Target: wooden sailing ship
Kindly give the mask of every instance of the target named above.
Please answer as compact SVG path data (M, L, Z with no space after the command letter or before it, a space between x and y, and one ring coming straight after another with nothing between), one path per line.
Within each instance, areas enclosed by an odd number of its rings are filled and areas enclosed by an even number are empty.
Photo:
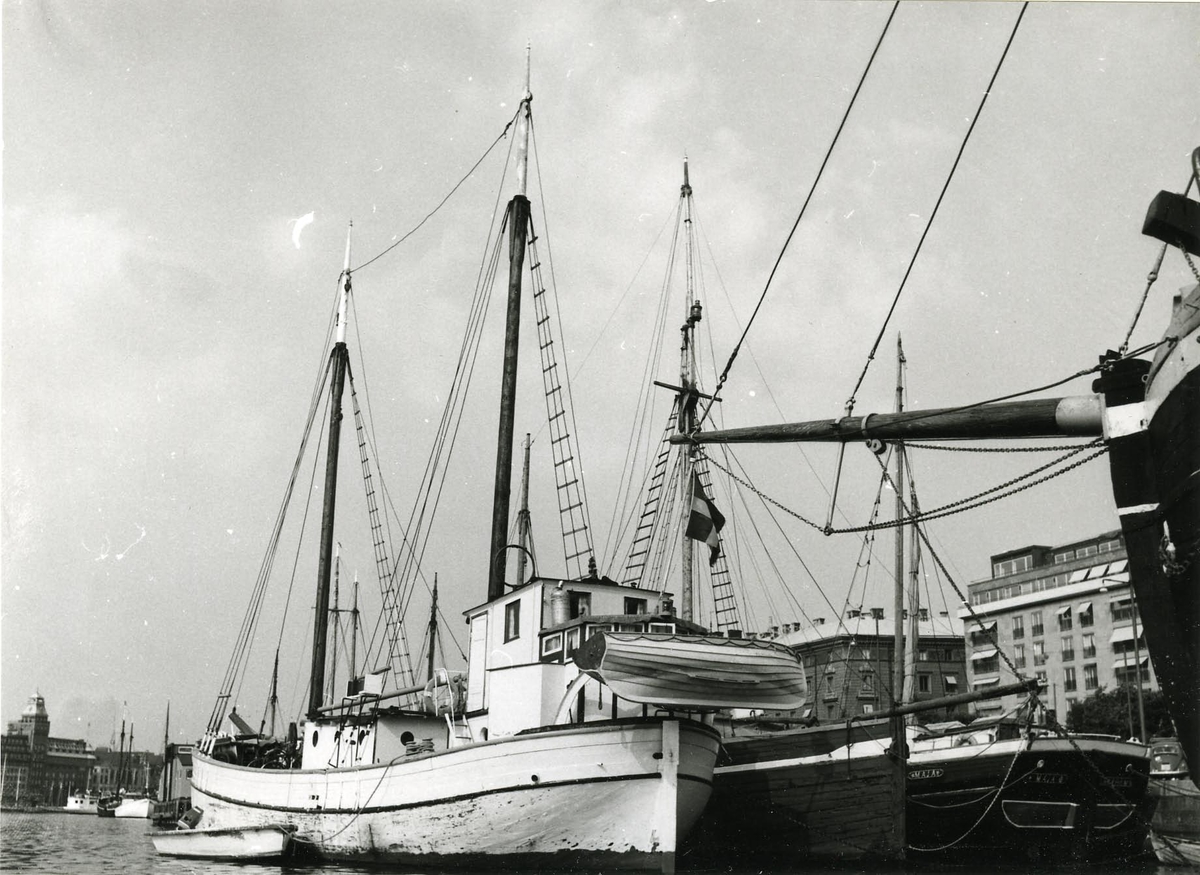
M1060 436L1102 436L1109 450L1113 492L1130 559L1131 578L1140 605L1150 651L1195 778L1200 739L1200 565L1200 455L1200 287L1176 300L1175 312L1152 362L1110 351L1101 357L1094 395L875 414L858 417L700 432L671 438L681 444L814 441L848 442L890 442ZM971 756L957 757L953 746L913 752L908 768L907 847L926 853L1018 852L1040 858L1110 859L1139 853L1149 819L1145 791L1148 756L1143 746L1045 733L1017 741L1004 759L1009 764L997 786L994 761L988 773L977 771L987 763ZM1189 255L1200 255L1200 203L1163 191L1152 202L1142 231ZM973 830L972 823L951 816L956 804L981 783L993 791L986 795L997 811L984 830ZM1028 775L1021 798L999 793L1016 774ZM1200 181L1200 148L1192 155L1193 176ZM1035 749L1056 756L1021 759ZM990 810L978 813L975 823L983 823ZM997 738L990 743L999 753L1004 742ZM788 814L805 813L793 805Z
M528 85L518 114L517 167L519 193L508 203L509 288L487 599L466 613L470 639L466 682L441 672L422 685L386 691L369 676L354 682L349 695L327 704L325 667L341 400L347 367L346 321L352 274L348 238L330 367L331 412L307 718L282 739L255 732L233 711L228 714L240 731L231 734L222 730L232 686L222 691L205 737L193 753L192 804L200 814L193 834L167 843L193 854L215 841L223 851L237 831L286 829L293 847L336 861L447 866L674 869L676 850L708 801L719 738L708 715L667 691L651 705L622 698L579 669L571 657L591 637L622 629L671 636L691 628L671 611L669 600L589 573L575 578L549 578L520 571L517 585L505 583L517 362L517 344L526 242L533 237L524 180L530 99ZM659 652L645 669L662 677L664 660L688 661L689 654ZM777 697L763 684L759 696Z

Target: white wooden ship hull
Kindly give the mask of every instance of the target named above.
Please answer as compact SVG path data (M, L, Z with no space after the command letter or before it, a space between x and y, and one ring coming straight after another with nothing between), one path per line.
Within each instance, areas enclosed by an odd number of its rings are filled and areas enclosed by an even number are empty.
M153 807L153 801L147 798L141 798L137 799L127 799L123 800L113 813L116 818L147 819L150 817Z
M291 840L291 828L276 824L246 828L202 829L179 829L150 834L152 842L160 855L192 858L237 860L266 859L282 857L287 853Z
M203 809L208 828L241 827L282 823L296 827L295 841L332 860L449 865L508 864L598 868L652 868L673 872L676 846L702 812L709 796L719 740L715 730L689 720L645 718L558 727L400 759L387 764L336 770L272 770L235 766L195 753L192 803Z
M806 688L803 666L794 653L782 645L760 640L673 634L604 632L591 637L574 655L575 665L610 688L616 695L633 702L690 708L731 708L793 710L805 702Z

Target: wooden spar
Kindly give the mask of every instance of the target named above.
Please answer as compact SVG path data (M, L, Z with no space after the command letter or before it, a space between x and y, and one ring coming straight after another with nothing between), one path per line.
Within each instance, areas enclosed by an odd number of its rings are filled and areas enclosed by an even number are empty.
M342 286L336 328L336 341L332 351L333 369L331 380L330 420L328 437L316 604L314 612L314 628L309 700L307 714L310 719L315 719L323 702L326 664L328 620L337 480L337 471L342 413L342 398L348 357L345 339L347 308L347 299L351 289L350 265L351 249L351 237L348 229Z
M905 703L883 712L851 716L847 722L857 722L886 719L982 701L999 698L1015 693L1030 693L1038 690L1038 681L1034 679L1027 679L1022 681L985 690L962 693L956 695ZM801 724L808 722L806 718L782 716L755 716L755 717L735 719L734 724L760 723Z
M675 435L670 438L672 443L703 443L850 442L871 439L890 440L937 440L1027 438L1060 436L1083 437L1103 435L1103 401L1098 395L1008 402L967 407L931 409L846 417L836 420L819 420L700 432L693 435Z
M516 137L519 192L510 201L508 209L510 271L498 432L492 527L488 567L488 601L503 596L505 569L504 557L507 540L512 471L512 461L520 324L522 274L530 216L529 202L524 193L531 94L529 90L527 58L526 90L518 116L518 132Z

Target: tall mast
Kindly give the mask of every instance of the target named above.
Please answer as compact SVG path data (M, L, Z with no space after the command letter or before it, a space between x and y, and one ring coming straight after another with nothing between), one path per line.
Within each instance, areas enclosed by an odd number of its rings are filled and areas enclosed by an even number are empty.
M691 211L692 207L692 189L689 182L688 163L685 155L683 167L683 181L680 192L686 250L685 267L685 305L687 309L685 321L681 328L680 385L683 391L679 394L677 425L680 434L690 434L695 430L696 378L694 337L696 324L701 320L702 307L699 301L694 299L694 261ZM686 535L686 522L691 511L696 449L692 443L685 446L680 471L680 491L684 525L680 526L681 540L681 582L680 599L681 617L686 620L694 620L694 540Z
M332 359L330 418L327 446L327 456L316 603L314 613L314 627L308 715L310 719L315 719L323 702L326 660L328 618L336 493L342 398L348 356L345 342L347 302L351 287L350 264L352 222L347 237L341 294L338 309L335 344L331 353Z
M435 666L435 650L437 627L437 616L438 582L436 572L434 581L429 626L429 649L427 661L427 674L430 681L434 680Z
M359 612L358 605L358 588L359 584L356 570L353 585L353 601L351 613L350 669L350 677L352 682L358 678L357 669L357 654L356 650L358 631Z
M905 684L904 597L904 532L902 522L905 514L904 505L905 484L904 445L899 442L895 446L896 451L895 514L897 522L895 544L894 635L893 676L891 691L891 707L893 711L902 703ZM907 751L906 722L904 716L894 716L890 719L892 739L892 752L897 766L893 786L893 820L897 847L906 847L906 782L907 774L906 761ZM897 348L896 414L902 413L904 406L904 359L901 343L898 335Z
M902 543L906 535L910 537L908 568L898 567L897 587L903 587L902 582L906 576L909 580L906 603L907 619L906 624L907 645L904 651L902 702L910 705L915 699L915 671L919 631L918 549L919 542L915 522L907 533L904 526L898 526L896 533L898 542ZM901 336L897 335L897 387L898 397L903 398L906 382L906 359L903 352ZM899 484L897 496L902 496L907 489L910 515L915 515L915 495L906 482ZM905 446L900 442L896 447L899 458L906 458ZM903 506L898 506L898 515L904 512ZM902 412L902 407L898 407L896 412ZM911 721L915 715L908 715Z
M527 432L524 444L524 451L520 508L518 512L518 543L520 548L517 554L517 568L516 581L518 585L524 583L527 560L531 531L530 515L528 502L529 488L531 437Z
M124 769L125 747L125 720L123 716L120 735L120 741L116 779L116 785L115 792L119 793L122 785Z
M891 707L901 704L904 685L904 655L905 649L903 620L904 614L904 540L905 534L903 529L905 482L904 449L903 444L898 442L895 446L896 469L895 488L895 518L897 523L895 532L894 603L894 645L892 695ZM898 336L897 352L896 414L902 413L904 405L903 388L903 369L904 359Z
M271 692L269 702L270 721L269 730L269 737L274 738L275 736L278 701L277 689L278 677L279 651L277 647L274 659L271 686Z
M335 553L333 573L333 605L331 612L333 619L331 652L333 657L329 662L329 700L334 703L338 700L336 684L336 668L338 657L338 642L340 622L340 542L336 542L335 547Z
M530 106L532 97L529 84L529 52L527 47L526 83L518 116L516 151L518 192L509 203L507 220L509 232L510 267L502 382L500 400L492 528L488 566L488 601L503 596L505 568L504 558L507 539L511 485L521 301L521 280L530 215L526 187Z
M164 729L163 756L163 801L168 801L171 797L171 773L170 764L168 759L169 747L169 735L170 703L168 699Z

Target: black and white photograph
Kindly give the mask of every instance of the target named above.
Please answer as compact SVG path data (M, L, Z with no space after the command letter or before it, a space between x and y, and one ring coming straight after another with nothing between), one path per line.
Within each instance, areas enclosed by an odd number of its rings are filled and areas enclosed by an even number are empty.
M1170 875L1200 870L1200 1L976 0L0 0L3 239L0 298L0 871L41 875L283 875L287 873L709 873L713 875L1088 872Z

